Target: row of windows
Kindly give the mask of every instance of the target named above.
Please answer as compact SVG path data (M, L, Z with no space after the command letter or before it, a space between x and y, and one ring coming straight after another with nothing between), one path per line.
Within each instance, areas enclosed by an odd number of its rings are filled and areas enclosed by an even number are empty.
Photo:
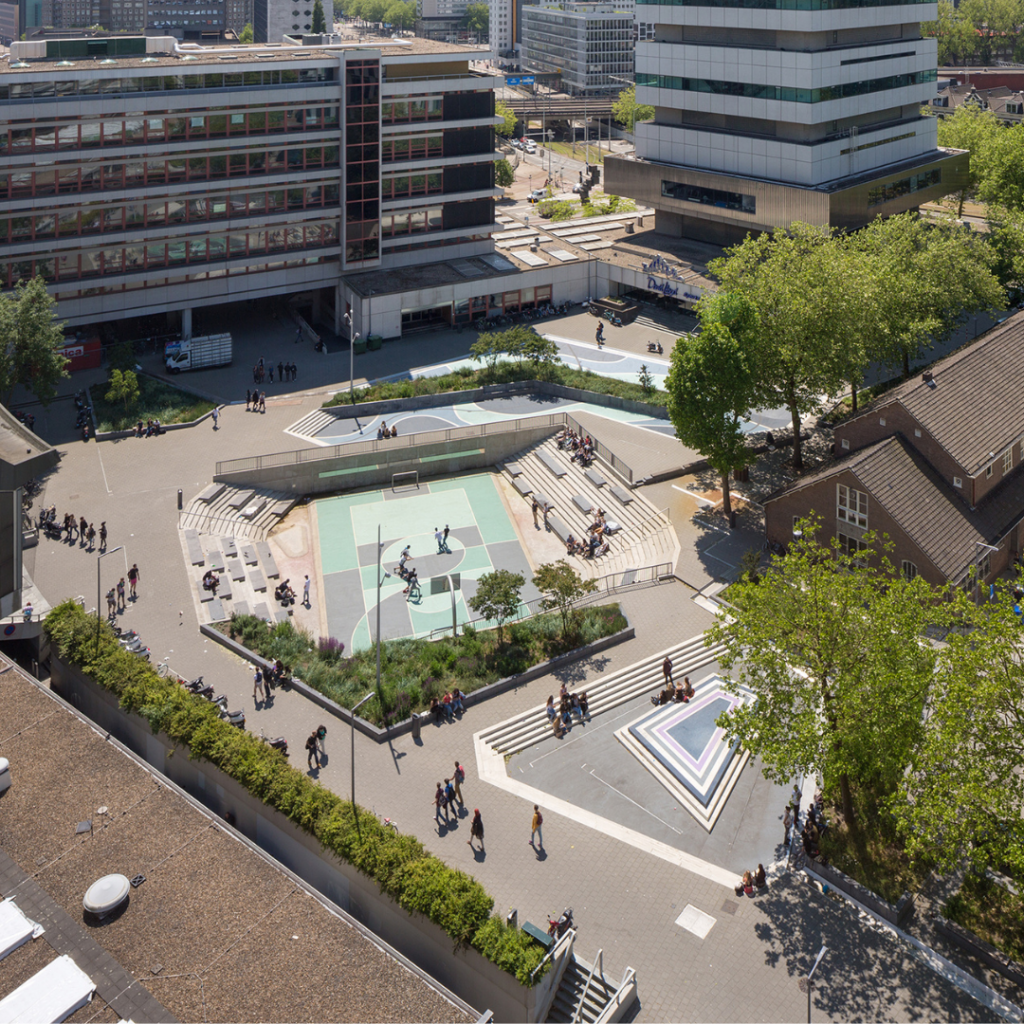
M383 162L388 162L421 159L428 157L443 156L443 133L437 132L413 137L390 137L383 140L381 148L381 158Z
M337 255L318 256L250 265L224 266L188 274L159 278L127 277L120 281L76 289L63 288L53 294L57 302L146 289L182 285L186 283L270 272L288 268L305 266L337 261Z
M635 0L639 5L653 5L775 10L822 11L861 8L892 7L913 4L934 2L931 0Z
M916 132L913 131L896 136L883 138L872 142L863 143L855 147L840 150L841 155L847 155L853 152L869 149L907 139L916 137Z
M395 199L441 192L443 188L443 174L441 170L400 174L381 178L381 198L385 200Z
M756 213L756 196L662 180L662 195L669 198L743 212L750 214Z
M55 125L24 127L11 126L9 132L0 127L0 152L15 155L32 152L189 140L338 128L339 107L315 107L220 114L137 118L118 120L86 121Z
M338 224L334 220L220 235L205 235L197 239L178 238L164 241L151 241L144 244L129 244L85 251L78 250L44 257L0 263L0 287L10 287L39 274L48 282L72 281L182 265L248 257L253 255L338 245Z
M439 96L404 99L398 99L381 102L381 123L403 123L443 119L443 97Z
M392 212L383 214L380 219L380 232L383 237L397 236L432 231L439 231L443 229L443 207L432 207L417 210Z
M304 170L339 167L339 146L311 146L253 152L235 152L210 156L178 154L161 159L110 161L99 157L64 167L59 165L44 170L28 167L0 175L0 199L88 192L100 190L121 189L166 183L292 173Z
M906 195L937 185L941 182L941 168L936 168L869 189L868 197L868 206L876 206Z
M23 82L0 85L0 101L97 95L112 95L129 93L228 88L262 88L292 84L312 85L336 80L336 69L328 67L311 67L301 69L263 70L200 74L154 75L137 77L95 76L81 81L67 80Z
M868 529L868 494L839 483L837 487L837 519L862 529Z
M937 70L930 69L909 74L886 76L880 78L816 88L803 88L651 74L647 73L636 73L636 84L640 86L732 96L805 103L816 103L852 97L910 86L936 82Z
M238 217L269 215L298 210L337 206L339 202L339 185L329 184L250 192L242 191L216 195L165 197L148 197L145 201L109 206L77 207L34 213L30 216L0 216L0 243L22 243L37 240L117 232L136 228L201 222Z

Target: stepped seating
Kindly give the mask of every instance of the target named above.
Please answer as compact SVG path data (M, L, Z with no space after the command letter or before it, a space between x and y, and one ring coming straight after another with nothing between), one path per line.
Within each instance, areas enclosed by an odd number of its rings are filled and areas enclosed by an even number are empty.
M586 686L577 686L576 690L586 689L590 719L643 695L657 693L663 686L662 663L667 653L673 660L673 678L679 680L716 658L725 649L721 646L705 648L703 634L660 652ZM551 736L552 729L543 703L481 732L481 739L502 755L520 751ZM695 684L697 694L701 691L700 685Z
M317 434L325 427L335 421L339 417L333 411L322 409L316 409L286 429L285 433L305 439L315 439Z
M524 500L551 506L547 524L563 542L570 533L579 541L586 542L592 520L591 507L605 509L607 519L619 524L622 529L609 536L610 550L604 555L589 559L573 555L569 560L584 577L595 577L661 563L675 564L679 551L679 542L671 525L639 491L625 491L619 486L620 480L611 468L603 465L600 474L593 465L589 471L571 461L571 452L559 449L553 436L516 455L514 462L519 473L512 479L507 474L509 464L505 463L506 477ZM621 490L628 500L626 504L609 500L605 491L613 488ZM554 475L552 465L561 470L560 475Z
M266 488L236 488L213 483L194 498L181 516L180 526L184 529L192 529L198 533L217 536L222 540L224 553L229 559L237 556L235 536L242 542L263 540L296 503L296 495Z

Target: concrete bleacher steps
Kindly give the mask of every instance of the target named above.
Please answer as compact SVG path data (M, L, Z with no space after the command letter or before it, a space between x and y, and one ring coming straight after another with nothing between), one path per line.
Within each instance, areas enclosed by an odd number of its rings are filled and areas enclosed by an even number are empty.
M287 434L305 439L314 439L319 432L326 426L335 421L336 415L330 411L318 408L286 429Z
M229 558L236 557L235 536L242 542L263 540L296 503L296 496L268 488L235 488L220 484L212 484L193 499L179 517L179 526L184 529L192 529L201 534L213 534L232 542L231 548L224 546L224 554Z
M724 650L722 644L705 648L703 634L651 656L586 686L590 719L641 696L658 692L663 686L662 664L667 654L673 661L673 679L679 680L716 659ZM543 703L479 733L482 741L502 755L520 751L552 735L552 728ZM700 684L694 682L697 693L701 692Z
M558 448L556 439L551 437L517 454L513 463L505 462L503 469L516 491L530 504L534 500L551 507L547 519L549 528L564 542L570 533L579 541L586 542L592 520L590 507L605 509L606 519L619 523L622 529L609 536L610 550L604 555L589 559L574 555L570 560L582 576L591 578L661 563L675 564L679 554L679 541L669 521L640 492L626 489L625 483L611 467L602 463L599 471L595 462L588 471L571 460L571 453ZM515 464L517 475L511 478L509 464Z

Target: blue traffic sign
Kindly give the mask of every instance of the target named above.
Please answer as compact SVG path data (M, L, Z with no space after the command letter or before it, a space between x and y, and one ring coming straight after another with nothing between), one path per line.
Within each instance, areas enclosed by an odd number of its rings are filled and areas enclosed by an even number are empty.
M531 85L535 84L535 76L531 75L527 76L522 76L519 80L519 84L526 85Z
M519 85L521 81L520 77L510 77L506 76L506 86L514 86Z

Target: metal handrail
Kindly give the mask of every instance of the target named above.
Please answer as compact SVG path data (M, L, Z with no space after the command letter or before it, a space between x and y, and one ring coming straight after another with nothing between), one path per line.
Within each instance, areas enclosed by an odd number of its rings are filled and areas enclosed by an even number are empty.
M574 937L576 933L576 928L569 928L559 940L553 944L546 954L534 969L530 976L530 983L532 987L534 978L538 972L548 960L553 958L555 953L564 945L571 941L571 937Z
M595 973L598 968L598 963L602 964L602 976L603 974L603 949L599 949L583 990L579 998L572 1020L571 1024L576 1024L579 1020L585 1000Z
M655 511L642 520L636 529L636 535L641 536L647 529L650 523L659 517L664 516L665 522L659 525L671 524L670 513L670 506L664 509Z
M571 425L578 435L590 436L595 454L614 469L619 475L628 480L632 487L634 479L632 468L627 465L622 458L614 454L606 444L592 437L586 429L570 414L565 414L566 426Z
M628 967L619 986L614 995L596 1019L595 1024L605 1024L613 1013L621 1003L624 991L635 977L635 969Z

